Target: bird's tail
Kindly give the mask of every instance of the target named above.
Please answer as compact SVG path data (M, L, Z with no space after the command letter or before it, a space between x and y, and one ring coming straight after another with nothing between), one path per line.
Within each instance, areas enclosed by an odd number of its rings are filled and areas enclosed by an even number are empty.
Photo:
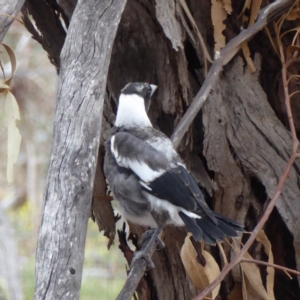
M194 236L195 240L200 241L203 239L206 243L214 245L217 242L224 240L227 237L237 237L239 232L243 232L244 230L242 225L238 223L215 212L214 213L217 223L214 222L211 218L207 217L203 217L199 219L192 218L181 212L179 214L183 221L186 225L188 229Z

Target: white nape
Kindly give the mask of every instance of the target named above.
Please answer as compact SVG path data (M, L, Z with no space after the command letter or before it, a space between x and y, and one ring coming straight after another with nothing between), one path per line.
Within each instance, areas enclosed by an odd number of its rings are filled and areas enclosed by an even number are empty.
M128 95L121 94L119 99L119 103L118 110L116 118L115 126L120 127L124 126L131 127L137 126L140 127L153 127L147 115L145 108L144 99L136 94Z

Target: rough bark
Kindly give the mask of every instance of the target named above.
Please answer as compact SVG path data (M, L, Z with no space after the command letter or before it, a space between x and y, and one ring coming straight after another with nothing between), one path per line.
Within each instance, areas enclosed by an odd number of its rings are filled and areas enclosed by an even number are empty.
M193 114L194 120L180 143L178 137L176 143L182 157L204 191L209 205L216 210L245 224L246 230L251 231L261 216L268 199L272 196L285 163L290 153L291 141L289 130L286 124L286 113L282 106L280 80L280 64L265 34L261 32L256 35L250 44L252 53L261 53L262 67L261 73L249 75L240 59L230 63L224 70L202 112ZM205 80L205 57L213 56L213 28L210 17L210 1L146 1L129 0L121 20L113 47L107 82L107 96L104 103L101 138L102 146L108 137L110 128L113 123L120 89L128 82L141 81L158 84L159 88L150 108L150 117L154 125L170 137ZM185 234L184 229L166 228L163 238L167 248L154 253L155 269L146 273L137 291L140 299L190 299L198 293L185 272L179 255ZM297 181L298 167L296 163L282 197L265 228L273 248L275 262L291 268L299 267L300 253L297 212L299 208L296 199L300 197ZM61 207L55 206L47 193L44 220L55 222L56 214L71 222L66 229L74 228L74 214L82 214L83 210L77 211L75 206L89 195L86 191L78 192L78 185L62 186ZM99 226L111 238L114 234L114 220L110 202L104 197L105 185L103 174L101 170L103 153L100 151L96 181L94 187L93 212ZM300 292L296 277L290 281L276 272L275 291L277 299L295 299ZM238 17L243 5L241 1L232 1L234 5L233 14L227 18L225 35L228 41L240 33L241 22ZM53 253L52 260L67 261L49 242L58 243L59 237L42 223L41 234L49 230L47 245ZM220 294L224 300L232 289L235 282L239 282L239 270L234 270L222 286ZM57 151L66 151L58 149L53 152L51 167L59 176L49 178L50 187L59 186L62 175L55 160ZM59 112L71 110L75 100L70 104L71 95L60 94L60 100L58 108ZM64 272L53 272L54 282L58 282L59 274L63 274L61 280L73 282L69 273L65 271L71 266L68 262ZM132 253L120 235L121 247L128 261L132 259ZM263 255L261 248L255 244L250 251L254 258L260 259ZM92 158L80 156L87 144L81 143L83 150L74 151L83 164ZM139 237L145 229L131 224L129 229ZM74 134L80 136L81 128L75 129L71 118L67 123ZM220 256L217 248L209 247L210 251L219 262ZM79 246L73 246L69 253L72 259ZM300 116L295 104L293 111L296 122ZM65 168L75 160L64 157ZM80 17L76 6L72 22ZM87 74L84 78L90 75L91 68L80 70ZM58 133L56 129L56 135L63 140L65 132ZM234 56L232 52L219 70ZM231 248L225 245L225 252L230 256ZM41 33L48 31L48 27L39 27ZM59 289L57 284L50 285L50 290ZM66 207L75 201L72 210L68 211ZM93 182L93 177L89 175L86 184ZM78 75L78 89L83 86ZM78 51L79 47L75 43L72 51ZM62 8L67 1L59 1ZM292 1L282 1L288 6ZM41 251L37 257L42 261ZM40 269L49 267L44 263ZM61 247L68 247L61 241ZM77 1L71 1L73 7ZM71 10L67 14L70 20ZM67 191L71 195L67 200ZM59 239L64 240L64 234Z
M11 1L5 0L0 0L0 13L1 11L0 18L0 41L2 41L7 31L17 15L21 9L24 3L24 0L9 0Z
M61 55L60 79L54 129L54 136L45 199L42 221L39 233L37 253L35 299L79 299L86 232L91 203L93 185L100 139L102 112L105 93L106 79L111 53L112 45L120 18L126 1L83 1L78 2Z

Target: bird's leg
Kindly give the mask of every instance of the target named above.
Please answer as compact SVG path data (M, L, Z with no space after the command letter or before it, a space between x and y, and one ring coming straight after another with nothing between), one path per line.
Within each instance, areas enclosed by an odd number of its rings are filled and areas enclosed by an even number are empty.
M146 240L149 239L148 243L144 243L144 241L142 241L142 249L138 251L135 253L131 263L131 267L135 261L141 258L145 259L148 265L149 270L154 268L154 264L151 259L151 249L153 245L153 243L157 242L158 240L164 245L159 236L161 233L163 229L163 227L162 226L158 226L158 227L150 231L150 233L146 235L148 235ZM152 232L152 236L150 238L150 235Z
M139 242L141 248L153 235L156 229L155 227L144 232L141 238L140 244ZM157 234L156 241L158 245L158 249L160 250L164 248L165 246L164 242L163 242L159 236Z

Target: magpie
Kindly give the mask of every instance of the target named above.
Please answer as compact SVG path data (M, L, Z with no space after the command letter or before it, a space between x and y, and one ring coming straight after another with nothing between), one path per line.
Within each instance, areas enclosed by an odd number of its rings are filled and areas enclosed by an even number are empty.
M238 223L211 210L208 206L201 191L196 182L173 147L172 143L168 137L153 127L147 114L151 97L158 86L145 83L136 82L127 84L121 91L116 119L110 138L106 144L106 151L104 163L104 172L114 198L120 202L121 212L125 218L135 224L155 228L158 235L165 225L185 226L197 242L203 240L209 244L216 244L216 242L224 240L226 236L236 237L238 231L243 231L243 227ZM150 261L142 253L135 258L144 257L152 265Z

